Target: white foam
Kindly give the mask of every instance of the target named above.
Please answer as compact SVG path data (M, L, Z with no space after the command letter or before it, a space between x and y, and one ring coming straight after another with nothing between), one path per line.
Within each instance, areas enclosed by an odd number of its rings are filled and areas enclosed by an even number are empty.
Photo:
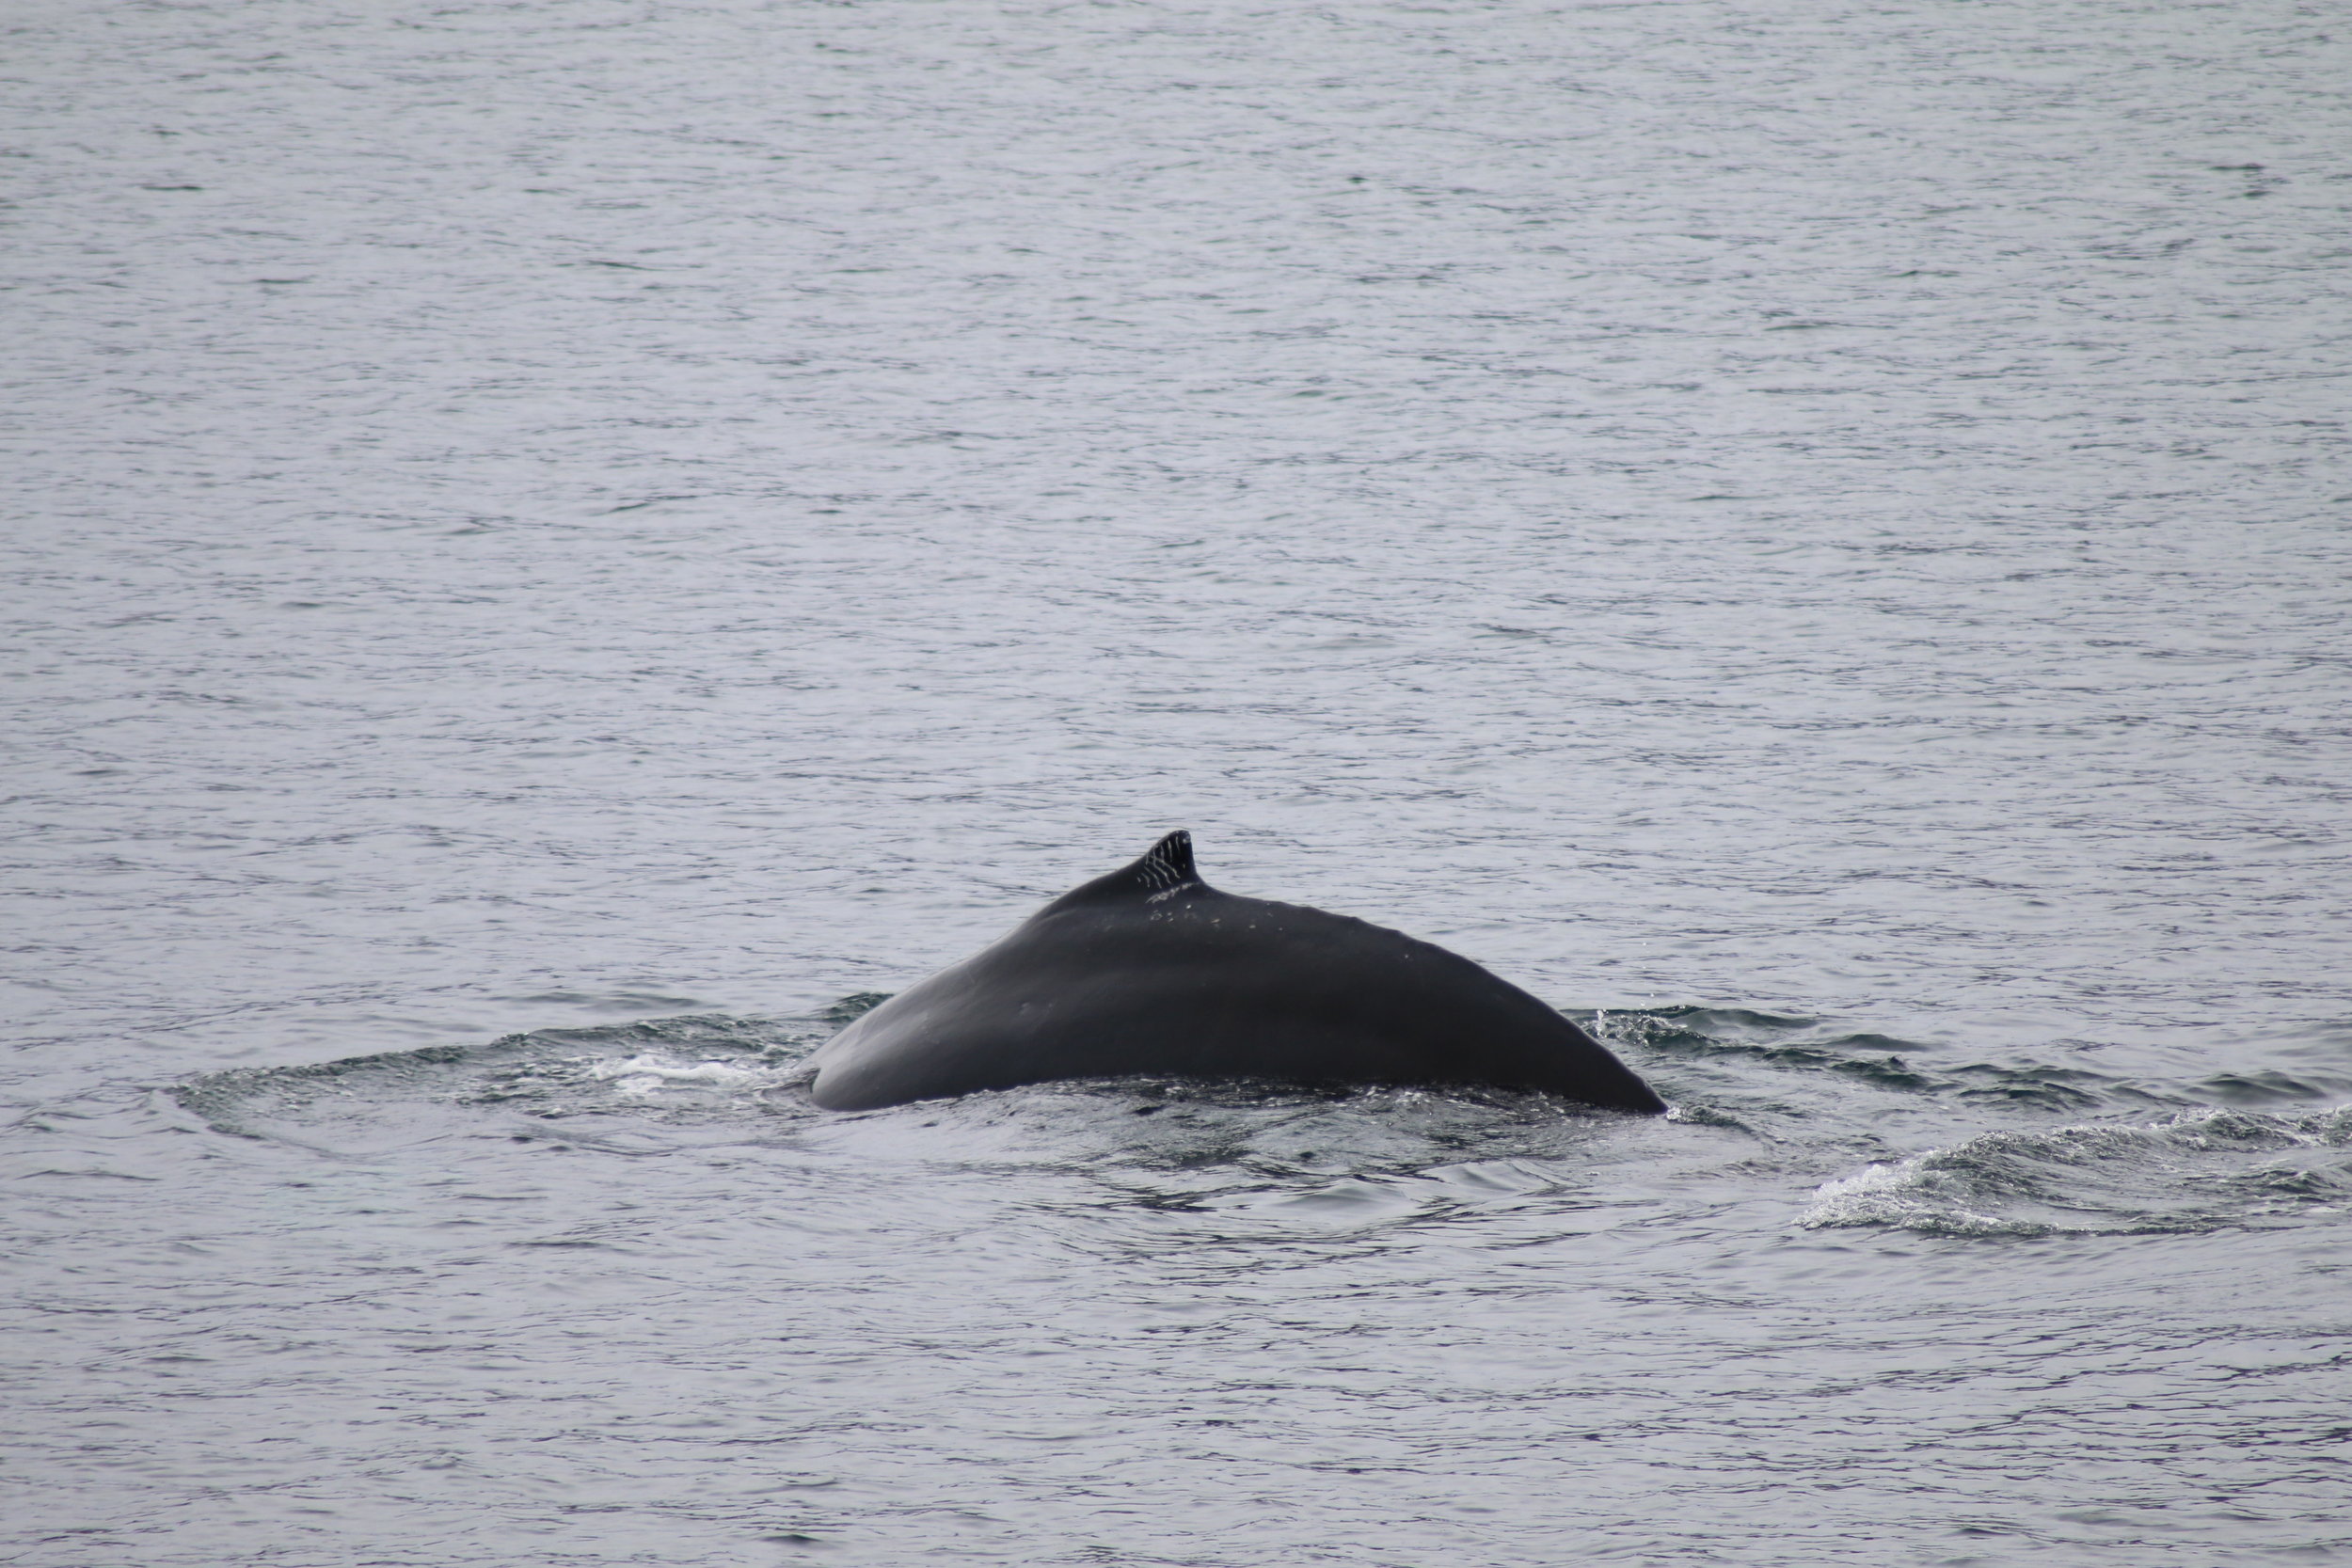
M613 1081L617 1093L643 1098L658 1094L667 1085L694 1084L730 1085L771 1081L772 1072L721 1061L686 1062L654 1053L643 1053L624 1059L598 1059L586 1064L590 1076L600 1081Z
M2352 1143L2345 1107L2320 1113L2269 1113L2209 1106L2186 1108L2153 1123L2090 1122L2032 1130L2002 1129L1823 1182L1795 1223L1804 1227L1882 1225L1927 1230L2030 1234L2233 1223L2280 1210L2261 1190L2264 1177L2283 1172L2340 1185L2352 1170L2327 1160L2308 1174L2296 1168L2308 1150ZM2298 1192L2284 1207L2296 1213L2333 1212Z
M1822 1183L1795 1224L1805 1228L1880 1225L1907 1227L1923 1219L1931 1219L1938 1227L1967 1231L2001 1231L2017 1227L2010 1222L1952 1205L1946 1194L1939 1202L1936 1188L1947 1185L1928 1163L1943 1151L1931 1148L1893 1163L1874 1163L1856 1173Z

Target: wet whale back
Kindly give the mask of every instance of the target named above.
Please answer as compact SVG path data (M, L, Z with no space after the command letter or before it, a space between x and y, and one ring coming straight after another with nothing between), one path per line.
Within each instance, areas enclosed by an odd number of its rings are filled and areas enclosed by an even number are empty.
M1193 869L1188 834L1171 833L1135 863L1063 895L993 946L921 982L851 1024L814 1056L813 1098L832 1109L860 1109L1057 1079L1137 1074L1274 1080L1296 1083L1476 1085L1546 1091L1596 1105L1646 1113L1664 1109L1650 1089L1570 1020L1466 958L1393 931L1317 910L1227 895L1203 885Z

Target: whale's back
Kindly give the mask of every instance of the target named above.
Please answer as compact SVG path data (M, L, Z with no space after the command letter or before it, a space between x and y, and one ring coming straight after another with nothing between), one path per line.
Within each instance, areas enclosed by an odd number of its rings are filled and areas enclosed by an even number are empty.
M815 1055L811 1096L827 1108L853 1110L1059 1079L1137 1075L1257 1079L1302 1084L1467 1085L1544 1091L1604 1108L1656 1114L1664 1103L1591 1036L1558 1012L1467 958L1390 929L1310 908L1231 895L1204 886L1192 873L1188 839L1173 833L1138 863L1059 898L993 946L928 978L853 1022Z

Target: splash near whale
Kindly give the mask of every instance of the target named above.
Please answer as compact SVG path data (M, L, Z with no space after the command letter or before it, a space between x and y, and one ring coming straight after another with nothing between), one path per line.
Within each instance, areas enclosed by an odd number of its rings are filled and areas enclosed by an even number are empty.
M1658 1115L1665 1102L1596 1039L1556 1010L1467 958L1390 929L1313 909L1222 894L1199 879L1188 832L1177 831L1131 864L1062 895L993 946L922 981L860 1018L811 1056L810 1097L826 1109L860 1110L1064 1079L1147 1075L1345 1085L1454 1085L1538 1091L1602 1109Z

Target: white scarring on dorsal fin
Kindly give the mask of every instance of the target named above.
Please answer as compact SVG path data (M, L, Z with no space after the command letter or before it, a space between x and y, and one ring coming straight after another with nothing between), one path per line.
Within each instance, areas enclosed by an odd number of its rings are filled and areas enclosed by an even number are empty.
M1075 889L1046 906L1041 914L1138 898L1148 904L1158 904L1184 891L1202 887L1194 866L1191 838L1187 832L1180 830L1166 835L1140 859Z
M1166 835L1135 864L1136 875L1145 887L1157 893L1172 891L1198 879L1194 867L1191 839L1188 831L1179 830Z

